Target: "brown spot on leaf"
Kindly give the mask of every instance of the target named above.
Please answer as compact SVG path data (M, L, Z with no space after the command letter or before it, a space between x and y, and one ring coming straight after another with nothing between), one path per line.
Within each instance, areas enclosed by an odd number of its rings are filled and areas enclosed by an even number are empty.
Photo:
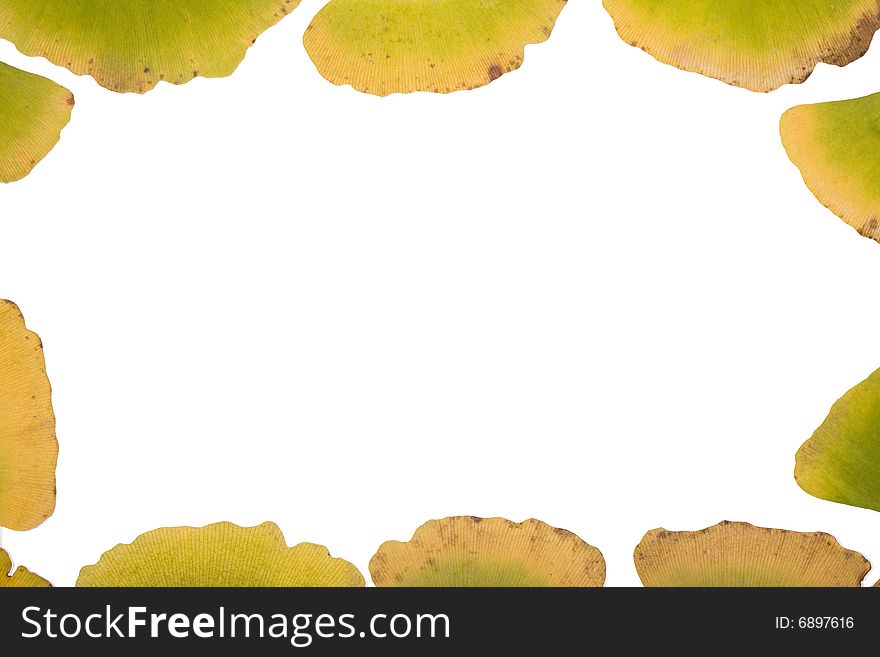
M822 60L826 63L841 66L845 66L857 60L866 54L876 32L880 27L880 9L874 13L864 16L850 34L850 39L846 46L838 51L830 49L824 56Z
M489 80L492 81L496 80L501 77L504 73L503 69L497 64L489 67L488 72Z
M861 229L859 229L859 233L864 236L869 238L873 238L877 235L878 223L878 219L872 219L863 225Z

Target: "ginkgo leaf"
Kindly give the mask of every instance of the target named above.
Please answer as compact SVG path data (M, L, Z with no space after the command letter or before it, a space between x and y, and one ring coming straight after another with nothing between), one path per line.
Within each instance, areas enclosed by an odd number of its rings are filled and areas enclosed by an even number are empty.
M12 573L12 561L8 553L0 548L0 588L21 588L25 587L34 588L41 588L52 587L49 582L21 566L20 566Z
M23 71L0 62L0 182L8 183L22 179L52 150L59 140L62 129L68 124L74 103L74 98L70 91L45 78Z
M853 100L798 106L785 113L781 122L782 139L791 160L799 169L808 187L822 203L865 237L880 241L880 142L880 93Z
M819 63L847 65L865 54L880 23L880 9L876 0L637 0L603 0L621 38L631 45L641 48L661 62L755 91L771 91L785 84L804 82Z
M649 587L858 587L872 566L861 554L843 548L832 536L824 533L806 533L758 527L745 523L723 522L705 530L676 532L658 529L648 532L634 551L634 561L643 584Z
M364 579L355 566L339 558L332 558L325 547L306 542L289 548L280 529L273 522L246 528L224 522L200 528L181 527L157 529L142 535L130 544L120 545L106 552L97 564L82 568L76 585L83 587L363 587Z
M58 450L55 434L55 420L51 402L51 387L46 373L41 339L26 328L24 320L17 306L9 301L0 300L0 526L19 531L34 529L53 513L55 506L55 472Z
M427 91L445 93L482 86L519 67L523 63L525 46L547 40L567 0L374 0L331 0L313 20L304 37L306 49L321 74L335 84L349 84L357 90L382 96L397 92Z
M3 0L0 4L0 37L12 41L23 54L41 56L80 75L92 75L100 85L115 91L145 93L162 80L181 85L198 76L219 77L230 75L242 61L247 50L261 33L278 22L298 5L298 0L112 0Z
M601 587L605 580L605 561L600 551L586 543L574 534L533 519L518 524L501 518L485 519L464 516L431 521L421 526L408 543L392 541L384 543L370 562L370 572L377 587Z
M795 478L803 490L816 497L835 502L880 511L880 410L880 369L846 394L833 405L827 418L807 442L802 445L796 456Z

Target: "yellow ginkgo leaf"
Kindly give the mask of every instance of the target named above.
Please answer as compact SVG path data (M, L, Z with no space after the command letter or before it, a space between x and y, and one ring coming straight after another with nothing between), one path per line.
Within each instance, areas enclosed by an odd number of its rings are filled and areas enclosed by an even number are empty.
M32 573L25 568L20 566L12 573L12 562L9 554L0 548L0 588L42 588L51 587L50 583L37 575Z
M0 4L0 37L11 41L26 55L41 56L80 75L92 75L100 85L115 91L145 93L162 80L181 85L198 76L219 77L230 75L242 61L247 50L261 33L278 22L298 5L298 0L4 0Z
M142 535L130 544L120 545L106 552L96 564L82 569L76 584L81 587L363 587L364 579L355 566L339 558L332 558L325 547L306 542L289 548L280 529L273 522L246 528L224 522L201 528L182 527L157 529Z
M484 519L462 516L428 522L419 528L408 543L392 541L384 543L370 562L370 572L376 587L601 587L605 580L605 561L600 551L586 543L574 534L533 519L518 524L501 518Z
M53 513L56 499L55 476L58 448L55 432L55 421L51 401L51 387L46 373L42 345L39 337L28 330L17 306L9 301L0 300L0 526L19 531L34 529Z
M659 528L648 532L634 551L634 560L639 575L645 587L858 587L872 566L861 554L843 548L832 536L824 533L806 533L758 527L745 523L723 522L705 530L674 532Z
M621 38L631 45L641 48L661 62L755 91L771 91L785 84L804 82L819 62L845 66L865 54L880 23L878 0L603 0Z
M69 121L74 103L74 98L70 91L45 78L23 71L0 62L0 182L8 183L19 180L24 177L49 153L59 140L61 132Z
M880 93L858 99L798 106L786 112L781 121L782 140L791 160L799 169L808 187L822 203L865 237L880 241Z
M314 19L303 38L306 49L321 74L335 84L348 84L360 91L383 96L397 92L427 91L445 93L482 86L519 67L523 63L525 46L547 40L567 0L381 0L332 0Z

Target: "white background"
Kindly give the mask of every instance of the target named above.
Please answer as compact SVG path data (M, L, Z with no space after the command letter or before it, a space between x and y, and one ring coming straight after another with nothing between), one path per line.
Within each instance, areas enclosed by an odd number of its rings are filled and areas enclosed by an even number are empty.
M74 116L59 145L27 180L0 188L0 297L15 300L45 345L61 444L56 515L35 531L2 535L14 559L60 585L73 585L79 569L118 543L160 526L277 521L290 543L317 541L363 569L384 539L407 539L424 520L458 514L539 519L572 530L604 551L610 585L638 585L631 550L651 528L696 529L727 519L798 530L826 530L880 563L880 516L808 497L793 480L794 455L842 393L880 366L880 248L835 218L807 190L778 140L778 117L793 104L858 96L877 91L878 49L845 70L822 65L806 84L761 96L668 67L620 41L598 0L571 2L548 43L527 48L525 67L480 90L443 96L419 94L381 99L331 85L313 69L300 37L323 0L307 0L288 18L261 37L233 78L161 86L145 96L119 95L0 43L0 60L55 78L77 94Z

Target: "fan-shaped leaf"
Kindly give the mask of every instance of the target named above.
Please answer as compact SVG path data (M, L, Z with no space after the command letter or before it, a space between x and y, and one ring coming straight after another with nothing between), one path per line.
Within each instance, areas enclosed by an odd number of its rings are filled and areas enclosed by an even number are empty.
M158 529L142 535L131 544L117 546L104 554L97 564L82 569L76 586L84 587L364 587L364 578L353 565L341 559L332 558L325 547L308 543L288 547L279 528L273 522L246 529L227 522L200 528L179 527Z
M820 201L864 236L880 241L880 93L863 98L845 101L798 106L788 111L783 117L781 123L782 139L790 158L800 170L807 185Z
M28 330L17 306L11 302L0 300L0 525L19 531L34 529L53 513L55 506L55 472L58 450L55 434L55 421L51 401L51 387L46 373L42 345L39 337Z
M807 493L826 500L880 511L880 401L880 369L849 391L834 405L825 421L799 450L796 457L795 479Z
M861 554L842 548L832 536L822 533L805 533L758 527L745 523L724 522L704 530L692 532L674 532L658 529L648 532L634 551L635 566L644 585L650 587L858 587L872 566Z
M601 587L605 579L605 561L600 552L570 532L552 527L536 519L517 524L501 518L483 519L468 517L454 517L427 523L418 529L411 540L406 543L391 541L382 545L369 564L375 586L433 587Z
M20 566L12 573L12 562L10 556L4 550L0 549L0 588L28 587L33 588L42 588L51 587L50 583L44 579L32 573L25 568Z
M59 142L61 131L69 121L75 98L68 90L47 79L15 68L0 62L0 182L13 182L25 177L53 148Z
M260 34L283 18L298 5L299 0L88 0L3 0L0 4L0 36L12 42L26 55L41 56L80 75L92 75L100 85L115 91L143 93L150 90L161 80L181 85L198 76L219 77L230 75L242 61L247 50Z
M332 0L315 18L305 34L304 43L320 73L334 84L350 84L357 90L382 96L397 92L427 91L444 93L482 86L519 67L523 62L525 45L546 41L566 0L376 0Z
M644 50L662 62L756 91L770 91L788 83L799 83L805 80L820 62L843 66L861 57L867 50L880 23L880 9L876 0L651 0L603 0L605 7L613 18L618 32L623 40Z

